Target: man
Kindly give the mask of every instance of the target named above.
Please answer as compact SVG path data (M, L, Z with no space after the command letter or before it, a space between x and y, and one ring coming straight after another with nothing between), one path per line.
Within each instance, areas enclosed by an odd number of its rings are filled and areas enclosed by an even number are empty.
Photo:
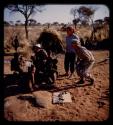
M12 44L15 49L16 53L19 46L19 42L17 36L15 36L15 38Z
M35 54L33 58L32 56L33 62L35 66L38 70L42 70L43 69L43 65L46 61L48 57L47 53L43 48L42 50L41 44L36 44L34 47L34 52Z
M45 66L48 56L45 50L43 48L42 50L41 44L36 44L33 48L34 52L34 56L31 57L31 58L33 62L33 64L31 68L31 73L32 79L31 77L32 81L33 86L36 82L36 85L38 83L37 78L38 73L42 71L43 73Z
M80 82L79 80L78 84L82 84L86 81L84 80L89 80L91 83L92 85L94 82L94 78L91 76L90 71L95 61L93 54L88 50L84 47L82 47L79 43L77 39L73 39L72 46L75 50L78 58L76 70L79 77L80 75Z
M67 28L66 44L66 50L64 62L65 73L66 71L65 75L68 76L69 74L69 69L71 73L70 76L71 77L74 72L75 66L75 62L76 54L75 50L72 46L72 43L73 39L78 39L76 40L80 41L78 35L74 33L74 28L70 26L68 27Z

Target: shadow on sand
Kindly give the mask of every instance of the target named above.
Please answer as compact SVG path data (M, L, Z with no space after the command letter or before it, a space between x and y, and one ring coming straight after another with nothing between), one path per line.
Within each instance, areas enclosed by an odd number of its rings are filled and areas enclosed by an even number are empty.
M28 80L28 75L25 73L21 75L22 76L15 74L9 74L4 76L4 96L6 97L10 96L14 96L22 93L25 94L25 93L29 93L31 92L28 86L29 78ZM54 86L46 86L48 85L44 86L41 86L33 90L36 91L40 90L42 91L46 91L44 90L51 92L63 91L74 88L79 87L91 86L93 84L88 83L82 84L77 84L77 82L76 82L73 84L63 86L57 87L53 85Z
M74 84L62 86L60 87L56 87L51 90L47 90L51 92L63 91L64 89L64 91L70 89L74 88L79 87L92 86L92 84L91 83L81 84L76 84L79 82L75 82Z
M22 93L28 93L29 92L29 88L27 87L28 85L28 77L26 73L22 74L21 76L17 74L9 74L4 76L4 97L12 96Z
M26 96L25 94L24 96L22 95L18 96L17 98L24 101L28 101L31 105L32 103L32 106L37 107L38 105L37 105L35 97L28 95ZM39 106L39 107L40 107L41 106Z

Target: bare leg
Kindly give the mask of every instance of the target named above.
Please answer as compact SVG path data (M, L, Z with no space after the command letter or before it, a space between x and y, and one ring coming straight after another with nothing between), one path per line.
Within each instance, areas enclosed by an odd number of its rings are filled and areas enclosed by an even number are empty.
M29 87L32 92L35 85L35 78L34 80L35 73L35 69L36 71L35 67L32 67L32 68L29 73Z

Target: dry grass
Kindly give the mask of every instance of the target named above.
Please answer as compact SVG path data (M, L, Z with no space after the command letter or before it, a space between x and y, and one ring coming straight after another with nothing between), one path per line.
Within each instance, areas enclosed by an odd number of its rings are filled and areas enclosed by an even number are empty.
M26 40L25 35L25 30L23 26L19 26L13 27L9 26L11 27L4 27L4 46L5 52L14 52L14 49L11 44L15 36L16 35L17 35L20 43L19 51L24 51L24 52L29 50L29 47L27 46L31 46L36 43L37 39L39 38L41 33L45 31L47 32L52 32L57 35L62 42L65 49L66 43L65 45L65 40L66 32L63 32L59 30L58 26L56 27L54 26L50 27L49 31L48 30L48 29L43 26L34 26L34 27L32 26L28 27L29 33L29 38L30 39ZM92 31L91 27L86 27L80 26L82 27L77 27L77 32L79 36L80 37L84 39L85 41L87 36L89 38L91 35L91 29ZM106 35L107 37L109 33L107 34L105 34L105 30L101 30L101 31L96 33L97 40L100 41L106 38ZM101 34L100 36L98 35ZM58 32L57 30L58 28Z

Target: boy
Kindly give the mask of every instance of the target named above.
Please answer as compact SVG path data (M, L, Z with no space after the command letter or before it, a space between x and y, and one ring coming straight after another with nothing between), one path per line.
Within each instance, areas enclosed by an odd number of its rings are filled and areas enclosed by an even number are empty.
M77 39L73 39L72 46L75 50L76 52L76 54L78 58L77 63L77 67L76 68L78 76L80 76L80 82L79 80L78 84L81 84L85 82L85 80L88 80L89 82L89 79L92 85L94 82L94 78L91 76L90 71L95 61L94 57L91 52L84 47L80 45L80 44Z

